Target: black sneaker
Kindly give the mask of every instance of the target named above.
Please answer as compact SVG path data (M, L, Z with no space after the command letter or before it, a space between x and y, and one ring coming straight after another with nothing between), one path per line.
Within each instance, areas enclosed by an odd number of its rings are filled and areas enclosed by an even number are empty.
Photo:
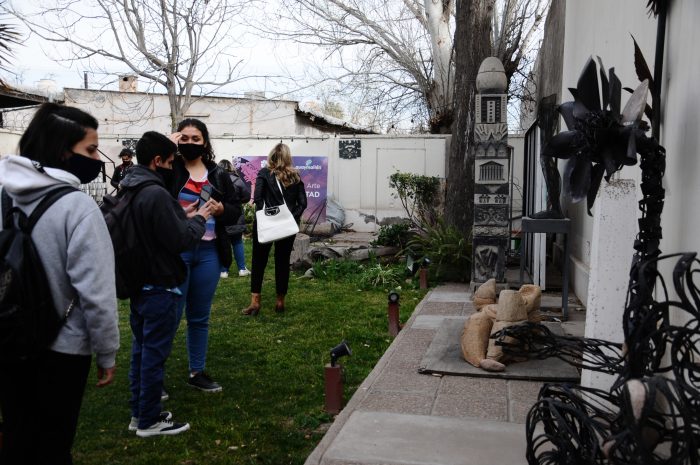
M163 389L162 388L161 395L161 402L165 402L165 401L169 400L169 394Z
M169 420L159 421L147 428L143 429L137 429L136 435L140 437L148 437L162 435L177 435L190 429L189 423L176 423Z
M137 431L138 427L138 422L139 422L138 418L134 417L131 417L131 420L129 425L128 428L129 431ZM167 421L172 419L172 413L168 411L164 411L160 413L159 421Z
M204 372L199 372L195 374L190 374L188 381L188 384L193 387L202 391L207 392L213 393L222 391L222 387L218 383L214 381Z

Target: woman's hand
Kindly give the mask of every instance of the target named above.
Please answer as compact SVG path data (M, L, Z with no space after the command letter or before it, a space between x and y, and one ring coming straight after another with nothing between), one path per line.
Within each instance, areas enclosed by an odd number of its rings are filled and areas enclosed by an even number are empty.
M224 204L213 199L211 199L205 204L209 206L209 209L212 215L212 216L216 217L221 216L224 212Z
M180 132L175 132L169 135L169 139L177 145L178 145L180 140L182 137L182 133Z

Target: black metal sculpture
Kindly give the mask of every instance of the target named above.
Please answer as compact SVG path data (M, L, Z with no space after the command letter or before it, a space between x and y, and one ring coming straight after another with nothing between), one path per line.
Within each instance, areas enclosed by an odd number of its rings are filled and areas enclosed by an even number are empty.
M637 145L645 143L647 137L645 133L648 127L642 118L646 105L648 82L643 82L634 92L623 110L621 106L621 84L611 67L606 78L601 60L597 58L601 68L599 74L594 59L590 58L579 78L577 88L569 90L576 100L559 105L559 111L563 117L568 129L554 136L544 148L543 155L568 160L564 172L564 191L575 203L587 197L589 214L604 175L607 180L624 165L634 165L637 161ZM603 100L601 105L601 88Z
M540 163L544 176L545 184L547 189L548 207L546 210L531 214L530 217L534 219L559 219L564 218L560 203L561 183L561 176L558 170L556 159L550 156L540 156ZM537 123L540 130L540 147L546 147L554 136L558 125L558 109L556 103L556 95L551 95L542 99L538 106L538 110Z
M551 155L570 159L567 171L569 191L580 198L586 195L590 209L604 173L608 177L623 165L635 163L638 153L642 174L639 228L623 317L624 345L607 341L553 335L542 325L530 323L507 328L496 334L505 350L513 354L544 358L556 356L577 367L617 376L610 392L573 385L545 385L527 418L527 459L530 464L700 464L700 290L694 280L700 269L700 262L694 253L660 256L661 216L664 200L662 181L665 169L665 149L653 138L646 136L647 125L640 119L647 97L644 83L635 91L624 110L620 113L619 82L611 69L608 80L602 72L603 105L598 101L596 64L591 60L585 67L576 89L571 89L576 100L562 105L560 109L570 130L554 137L547 149ZM658 271L659 261L677 259L672 278L676 299L672 301L664 278ZM504 336L514 338L516 342L503 343ZM660 296L654 297L655 286Z

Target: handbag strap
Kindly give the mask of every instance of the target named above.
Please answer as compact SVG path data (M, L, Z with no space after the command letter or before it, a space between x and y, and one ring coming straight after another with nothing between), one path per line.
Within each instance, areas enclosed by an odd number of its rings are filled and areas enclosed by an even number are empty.
M284 204L286 205L286 202L284 196L284 192L277 176L273 174L273 176L274 176L278 186L282 195L283 203Z
M283 203L286 207L286 202L284 196L284 192L280 183L276 175L272 174L276 181L282 195ZM263 199L263 210L267 208L265 203Z

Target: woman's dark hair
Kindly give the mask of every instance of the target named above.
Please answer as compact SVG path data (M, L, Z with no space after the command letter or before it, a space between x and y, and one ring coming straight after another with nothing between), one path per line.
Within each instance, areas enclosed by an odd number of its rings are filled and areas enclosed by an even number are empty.
M97 130L98 122L93 116L79 109L52 103L44 103L39 107L27 128L21 137L19 143L19 150L21 155L39 162L42 166L56 168L66 168L66 157L75 145L85 137L88 127Z
M218 166L224 170L225 171L230 173L234 171L233 164L229 161L224 159L218 162Z
M125 156L133 157L134 155L134 151L129 148L126 148L122 149L119 155L119 158L121 158Z
M177 145L164 135L154 131L148 131L142 135L136 145L136 155L138 164L146 166L150 165L151 161L158 155L165 161L172 155L174 155L177 149Z
M186 118L179 123L177 129L178 133L179 132L186 127L192 126L199 130L202 134L204 140L205 152L201 159L204 161L214 162L214 155L207 127L202 121L194 118Z

